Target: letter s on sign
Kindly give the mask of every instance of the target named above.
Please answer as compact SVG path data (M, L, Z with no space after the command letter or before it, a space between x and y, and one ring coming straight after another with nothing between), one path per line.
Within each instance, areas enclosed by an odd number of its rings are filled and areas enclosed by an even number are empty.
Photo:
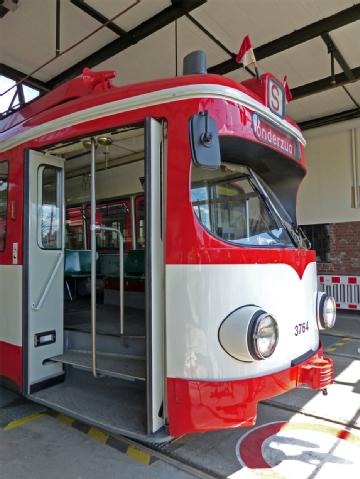
M274 83L272 83L271 90L271 109L279 114L282 113L278 110L280 109L280 104L279 97L281 92L279 90L278 86Z
M280 84L276 81L270 78L268 80L268 85L267 89L268 93L267 98L267 105L271 110L274 113L282 118L285 113L285 96L284 90Z

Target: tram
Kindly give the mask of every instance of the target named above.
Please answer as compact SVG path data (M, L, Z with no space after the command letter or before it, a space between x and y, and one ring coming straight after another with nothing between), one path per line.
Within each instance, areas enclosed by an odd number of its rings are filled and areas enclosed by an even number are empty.
M324 357L318 330L334 326L336 310L333 298L317 291L315 254L296 225L296 196L305 172L304 139L297 125L287 116L283 83L268 73L241 83L204 72L196 52L185 58L184 76L119 87L113 85L114 72L84 70L83 74L0 120L0 376L3 383L39 403L110 431L136 437L180 436L186 433L254 425L258 402L301 386L324 391L333 381L333 360Z

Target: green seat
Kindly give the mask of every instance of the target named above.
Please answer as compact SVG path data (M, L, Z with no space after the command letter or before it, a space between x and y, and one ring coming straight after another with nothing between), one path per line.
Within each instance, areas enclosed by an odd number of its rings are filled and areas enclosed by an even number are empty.
M91 274L91 251L89 250L81 250L83 251L79 251L80 269L81 274ZM98 252L97 254L96 260L96 264L97 274L99 270L98 256Z
M137 278L143 278L145 274L145 250L141 249L131 250L128 252L124 267L124 275L126 279Z
M80 263L79 252L80 251L72 250L65 250L64 272L66 276L70 276L73 274L79 273L81 269Z
M66 276L82 275L87 276L91 275L91 250L65 250L65 258L64 271ZM97 252L96 262L97 270L97 274L99 271L99 256Z
M65 283L69 296L72 301L74 293L76 296L77 286L77 280L83 281L83 278L89 278L91 275L91 250L65 250L64 269ZM97 252L96 261L97 276L99 276L100 265L98 260L99 256ZM73 290L74 288L73 295L70 289L69 279L73 280L74 285Z

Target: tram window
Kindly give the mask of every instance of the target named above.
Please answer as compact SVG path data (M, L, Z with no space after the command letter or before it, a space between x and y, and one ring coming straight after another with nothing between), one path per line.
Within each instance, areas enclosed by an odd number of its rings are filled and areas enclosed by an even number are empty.
M85 248L84 239L84 222L86 222L83 212L82 208L78 207L79 208L74 207L66 209L66 249L72 249L77 250Z
M108 227L120 229L124 238L124 251L126 252L132 249L132 239L131 216L131 205L129 197L111 203L99 204L96 211L96 223ZM99 231L96 236L97 240L97 249L102 250L118 250L119 246L119 240L116 232L108 231ZM90 219L90 207L88 207L88 216Z
M142 195L135 198L135 211L136 233L136 247L140 249L145 248L145 205L144 196Z
M0 164L0 251L5 251L6 242L7 220L8 200L8 169L9 171L8 161L1 161Z
M257 246L271 246L271 245L292 247L293 243L270 204L266 203L253 182L249 170L244 167L224 163L218 170L212 171L201 169L193 166L192 183L192 190L191 194L194 211L201 224L213 234L221 239L235 244Z
M200 221L207 229L211 229L210 220L209 198L208 197L209 191L208 187L200 186L196 187L196 186L192 188L192 197L193 207L196 214Z
M62 245L61 236L61 176L61 170L52 166L40 166L38 172L38 242L40 247L44 249L60 249Z

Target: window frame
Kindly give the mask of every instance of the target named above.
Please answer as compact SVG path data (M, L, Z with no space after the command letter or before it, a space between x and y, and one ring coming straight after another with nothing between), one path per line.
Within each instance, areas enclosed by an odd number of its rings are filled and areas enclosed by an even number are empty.
M63 176L64 174L63 169L56 166L44 163L38 166L37 173L37 216L36 220L37 226L36 225L37 230L36 234L38 247L43 250L56 251L61 251L64 247L64 239L63 234L65 225L63 223L63 212L64 206L62 182L63 184ZM43 193L43 173L46 168L52 169L57 172L57 201L59 205L59 228L58 232L59 244L61 245L55 248L49 247L44 246L42 242L41 230L40 223L40 212L42 207Z
M135 241L136 249L144 249L145 247L146 230L145 229L145 218L146 212L144 207L144 215L143 219L144 223L143 223L142 227L144 231L144 235L143 237L144 241L142 245L139 243L140 233L140 226L139 209L138 205L143 201L145 207L145 197L144 193L140 193L135 196L134 202L134 206L135 212L134 210L135 230Z
M7 177L6 198L6 207L4 211L6 211L6 213L4 221L4 227L5 225L4 231L3 246L4 247L0 248L0 253L2 253L6 251L7 245L8 227L9 219L9 188L10 166L10 161L7 159L2 159L1 161L0 159L0 164L3 163L7 163ZM0 219L1 221L1 216Z

